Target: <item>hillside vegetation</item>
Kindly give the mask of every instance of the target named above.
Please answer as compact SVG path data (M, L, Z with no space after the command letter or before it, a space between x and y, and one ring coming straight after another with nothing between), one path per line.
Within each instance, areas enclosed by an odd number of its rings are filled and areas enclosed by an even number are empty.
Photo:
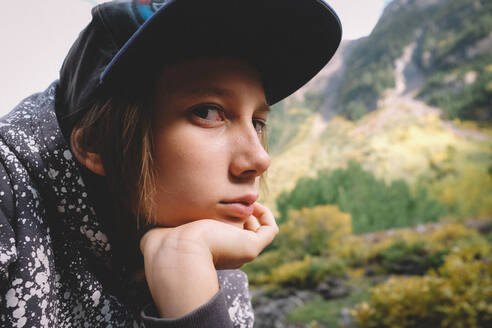
M320 170L329 169L346 168L350 161L359 162L362 168L388 184L395 180L402 179L408 184L411 192L417 192L417 184L427 186L430 195L455 208L455 212L461 215L492 214L491 202L492 196L492 165L491 128L481 128L473 122L449 121L441 119L439 110L420 103L412 104L405 100L396 98L381 108L367 115L357 122L353 122L337 115L326 123L319 114L306 115L306 119L297 126L297 133L287 145L284 151L272 157L272 164L268 173L268 193L262 194L262 200L278 214L275 200L283 192L291 192L301 177L315 177ZM463 189L470 190L467 194L462 194ZM293 116L292 124L298 119Z
M247 273L254 293L253 304L257 310L257 327L273 327L268 318L263 318L258 303L269 304L280 302L285 295L311 295L302 302L298 300L284 316L282 326L293 327L337 327L412 327L416 328L455 327L483 328L492 325L492 288L492 266L490 261L492 254L492 236L489 232L482 235L475 230L456 223L421 225L413 229L393 229L388 232L353 236L351 226L351 216L332 204L305 209L290 211L286 222L280 225L281 234L274 240L274 247L243 267ZM258 300L268 296L268 301Z
M340 86L337 102L337 111L348 118L354 120L377 108L378 101L386 89L395 87L395 61L403 55L405 47L412 43L417 44L411 58L418 70L423 75L425 83L418 93L420 98L429 104L442 108L448 119L457 118L471 120L488 121L492 119L492 37L492 2L485 0L394 0L389 4L380 20L369 37L358 42L347 62L347 68Z
M344 43L332 62L314 79L291 97L273 106L268 129L272 162L266 177L268 187L259 200L272 209L280 226L280 233L258 258L243 267L250 279L257 327L416 327L492 327L492 124L492 2L484 0L392 0L374 30L368 37Z

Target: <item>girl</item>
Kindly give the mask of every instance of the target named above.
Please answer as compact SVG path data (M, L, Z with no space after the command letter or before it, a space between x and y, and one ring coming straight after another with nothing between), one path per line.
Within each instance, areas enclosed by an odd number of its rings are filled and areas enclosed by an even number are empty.
M100 327L252 327L254 317L247 287L247 276L237 268L252 260L273 240L278 231L272 212L257 202L259 179L269 166L269 157L265 149L265 129L269 106L291 94L315 75L333 55L341 39L340 23L333 11L321 0L204 0L134 1L124 0L106 3L94 8L92 21L81 33L66 58L58 79L45 91L27 98L0 121L0 286L2 298L0 322L6 327Z

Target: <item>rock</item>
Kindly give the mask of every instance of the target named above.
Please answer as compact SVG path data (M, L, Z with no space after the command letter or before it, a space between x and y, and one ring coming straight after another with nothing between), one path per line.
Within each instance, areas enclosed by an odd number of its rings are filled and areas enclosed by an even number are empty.
M489 233L492 232L492 221L486 220L482 220L474 219L476 220L471 219L466 221L466 225L465 226L470 229L474 229L477 230L480 234L484 234L484 235Z
M315 291L322 295L324 299L331 299L343 297L347 295L351 292L352 288L345 283L345 279L336 277L332 277L327 280L319 284Z
M252 303L255 315L255 328L292 328L297 327L302 328L311 326L297 325L290 325L285 322L285 318L287 313L313 299L318 295L312 291L304 290L298 290L285 288L285 289L269 292L259 289L251 290L252 298Z
M371 284L375 285L380 284L384 282L389 279L390 276L386 275L374 275L370 277Z
M375 265L371 264L371 265L366 266L365 270L364 275L368 277L375 276L377 274L375 269Z
M353 323L353 318L351 314L350 313L350 309L345 307L341 310L339 321L338 319L338 322L340 327L351 327Z

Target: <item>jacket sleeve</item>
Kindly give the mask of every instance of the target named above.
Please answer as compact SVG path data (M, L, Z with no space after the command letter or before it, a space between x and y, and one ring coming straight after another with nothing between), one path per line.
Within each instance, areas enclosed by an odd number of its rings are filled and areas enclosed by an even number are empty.
M1 161L0 162L0 291L4 289L9 277L9 266L17 260L16 236L11 224L14 213L14 199L10 183L10 179Z
M194 327L207 328L233 328L233 324L229 315L226 300L224 289L220 288L217 294L206 303L189 313L181 317L173 319L167 319L159 318L159 315L154 305L152 304L147 305L141 312L141 316L146 328L190 328Z

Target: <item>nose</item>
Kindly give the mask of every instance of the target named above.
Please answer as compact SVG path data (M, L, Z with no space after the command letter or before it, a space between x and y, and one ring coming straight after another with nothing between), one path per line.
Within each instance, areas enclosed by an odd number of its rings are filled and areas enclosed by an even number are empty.
M238 179L249 179L257 177L264 173L268 168L270 164L270 157L263 146L260 138L252 124L249 122L242 125L238 128L233 140L232 149L233 149L231 162L230 165L230 172L232 176Z

